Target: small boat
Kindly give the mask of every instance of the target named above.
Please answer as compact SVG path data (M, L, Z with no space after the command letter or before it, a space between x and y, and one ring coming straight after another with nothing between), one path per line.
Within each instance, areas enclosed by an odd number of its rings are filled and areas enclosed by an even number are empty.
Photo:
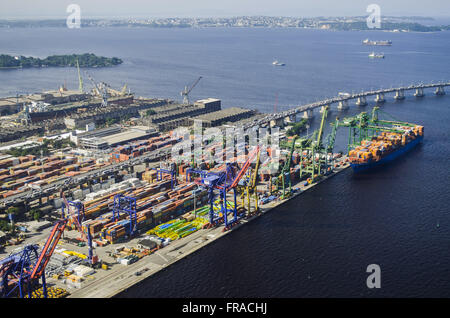
M272 64L276 66L284 66L287 64L277 61L279 60L275 60Z
M384 58L384 54L382 53L377 53L373 52L369 54L369 58Z

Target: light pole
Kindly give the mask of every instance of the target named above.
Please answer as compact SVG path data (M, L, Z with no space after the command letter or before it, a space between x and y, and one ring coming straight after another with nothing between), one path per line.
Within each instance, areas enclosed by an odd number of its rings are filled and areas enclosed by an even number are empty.
M194 214L195 218L197 218L196 205L196 193L199 187L197 184L196 190L195 188L193 192L194 200Z

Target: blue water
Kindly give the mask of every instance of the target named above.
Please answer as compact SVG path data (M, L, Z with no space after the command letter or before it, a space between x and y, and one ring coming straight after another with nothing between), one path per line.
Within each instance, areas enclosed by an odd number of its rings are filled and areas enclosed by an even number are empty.
M390 95L382 110L402 120L425 125L425 139L421 145L389 165L357 176L349 169L290 202L201 250L124 293L121 297L332 297L450 297L450 218L448 205L450 201L450 100L448 96L439 97L426 90L427 97L418 100L408 94L406 101L395 102ZM224 107L239 106L259 109L264 112L287 109L293 106L332 96L343 91L350 92L422 82L449 80L450 60L450 32L426 33L342 32L288 29L204 29L88 28L79 30L57 29L0 29L1 53L40 56L58 54L91 52L100 55L121 57L125 63L117 67L88 70L97 81L104 81L117 88L126 83L138 95L180 99L179 91L200 76L204 77L193 91L191 99L210 97L222 98ZM58 68L0 71L0 96L53 89L66 81L69 88L78 88L76 69ZM382 273L382 289L370 290L366 287L366 266L374 263L380 265ZM360 44L364 38L393 40L393 47L365 47ZM351 104L351 110L340 113L335 108L328 118L350 116L362 110L371 111L372 99L369 106L359 108ZM345 150L347 130L338 131L335 150ZM366 56L374 49L387 55L383 60L371 60ZM275 67L270 64L275 58L286 63L286 67ZM317 127L319 120L317 115L311 128Z

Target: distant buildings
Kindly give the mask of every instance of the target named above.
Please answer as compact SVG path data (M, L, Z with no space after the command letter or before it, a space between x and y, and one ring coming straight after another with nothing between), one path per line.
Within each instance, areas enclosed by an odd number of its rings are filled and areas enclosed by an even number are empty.
M300 28L342 30L368 30L366 22L367 16L345 17L315 17L311 18L295 17L259 16L241 16L239 17L213 18L158 18L152 19L148 18L140 19L135 18L115 20L99 19L83 19L82 23L82 27L105 27L126 26L130 27L134 26L143 27L168 28L202 28L211 27L266 28ZM450 25L434 26L420 24L434 19L430 18L418 17L391 17L383 16L382 21L381 30L398 31L406 32L410 31L425 32L445 30L450 30ZM66 20L18 21L0 20L0 27L66 27Z
M268 16L240 16L238 17L214 18L169 18L147 19L111 20L90 20L83 22L88 26L142 26L162 28L198 28L215 27L258 28L308 28L338 30L367 30L366 20L368 16L344 17L316 17L312 18L294 17ZM382 29L385 30L421 31L425 32L430 31L437 31L450 28L450 26L427 26L417 23L416 18L400 17L382 17Z

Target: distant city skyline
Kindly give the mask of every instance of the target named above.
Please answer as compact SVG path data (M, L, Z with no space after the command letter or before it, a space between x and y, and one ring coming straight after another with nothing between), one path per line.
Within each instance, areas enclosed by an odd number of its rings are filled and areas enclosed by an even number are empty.
M229 0L225 1L209 0L129 0L125 2L121 0L17 0L13 1L0 1L0 19L41 19L48 18L55 19L67 17L66 9L68 5L73 3L80 5L83 18L142 18L189 17L220 17L243 16L255 16L259 15L272 16L310 17L325 16L361 16L368 15L366 9L368 5L374 3L380 6L382 16L416 16L439 17L450 17L450 0L431 0L426 2L415 0L364 0L360 1L350 0L343 0L339 1L331 0L306 1L298 0Z

